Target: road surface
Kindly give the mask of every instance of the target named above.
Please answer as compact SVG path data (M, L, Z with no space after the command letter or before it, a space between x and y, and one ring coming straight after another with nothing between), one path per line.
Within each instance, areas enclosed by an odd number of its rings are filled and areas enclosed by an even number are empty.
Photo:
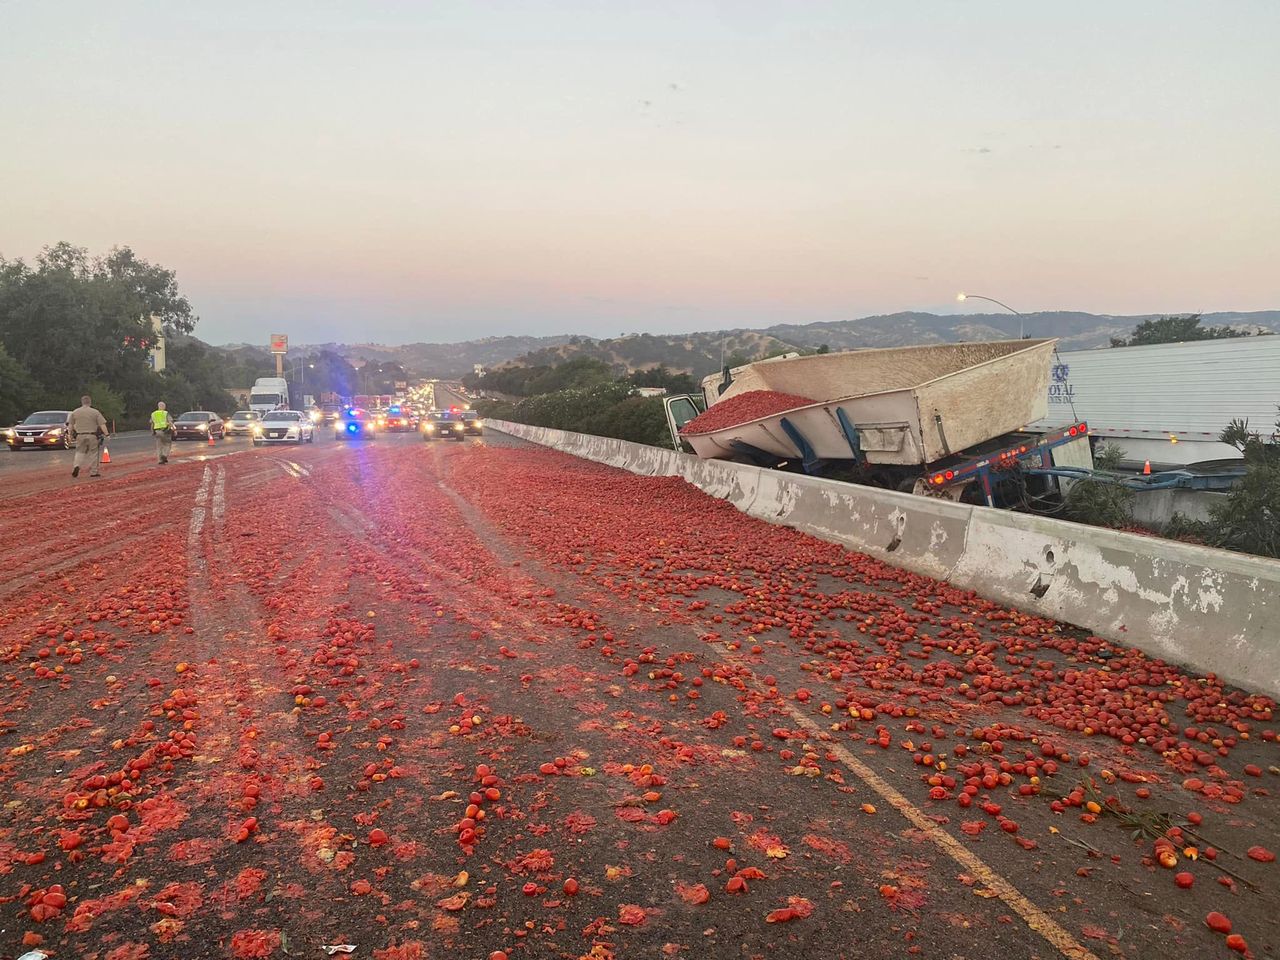
M163 469L123 442L103 480L71 479L62 454L0 454L4 679L0 718L0 958L36 948L72 958L324 957L323 946L353 945L355 958L567 958L1194 958L1235 956L1205 917L1221 912L1257 958L1278 950L1276 757L1271 702L750 517L674 479L640 478L491 434L462 444L398 436L347 446L322 433L314 446L253 450L243 441L187 446Z

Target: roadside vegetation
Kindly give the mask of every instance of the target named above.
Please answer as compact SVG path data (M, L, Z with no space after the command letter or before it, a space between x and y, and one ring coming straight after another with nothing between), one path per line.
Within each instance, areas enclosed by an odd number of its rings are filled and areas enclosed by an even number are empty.
M1251 428L1247 420L1234 420L1221 435L1220 440L1239 449L1244 457L1245 474L1241 481L1217 504L1210 508L1210 520L1196 521L1177 516L1164 532L1168 535L1194 539L1205 544L1257 555L1280 558L1280 407L1275 427L1268 436Z
M1097 480L1074 480L1065 496L1064 514L1066 518L1077 522L1120 529L1134 526L1132 508L1137 492L1122 486ZM1105 443L1096 449L1093 456L1095 472L1105 475L1118 475L1120 463L1126 458L1123 451L1117 444Z
M578 357L558 365L512 366L491 370L481 377L464 378L467 387L502 396L480 401L474 406L482 416L532 425L609 437L656 446L670 446L662 398L636 395L639 387L664 387L668 393L687 393L697 389L690 375L672 372L661 366L620 377L606 362L590 357Z

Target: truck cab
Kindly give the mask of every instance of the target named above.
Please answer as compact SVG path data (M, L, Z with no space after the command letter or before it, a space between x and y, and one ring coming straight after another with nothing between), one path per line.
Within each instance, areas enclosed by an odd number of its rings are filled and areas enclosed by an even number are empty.
M287 381L283 378L258 378L251 389L248 406L250 410L263 414L279 409L287 409L289 405L289 395Z

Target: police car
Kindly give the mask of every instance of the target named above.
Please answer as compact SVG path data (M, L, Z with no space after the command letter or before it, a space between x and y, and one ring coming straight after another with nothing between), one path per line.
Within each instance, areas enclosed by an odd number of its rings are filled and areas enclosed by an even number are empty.
M265 413L259 423L254 427L253 442L256 447L266 443L309 443L314 441L314 426L309 417L298 411L288 410L276 410Z
M411 432L418 428L418 419L412 409L404 405L391 405L381 417L384 430L396 432Z
M366 411L360 408L349 408L344 410L335 422L335 440L371 440L375 438L377 433L377 423L375 418Z

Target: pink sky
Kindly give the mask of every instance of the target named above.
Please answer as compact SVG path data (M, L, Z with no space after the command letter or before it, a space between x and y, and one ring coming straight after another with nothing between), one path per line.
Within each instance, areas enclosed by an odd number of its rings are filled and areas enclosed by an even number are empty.
M668 331L848 318L903 309L955 310L958 289L993 295L1025 311L1056 308L1125 313L1280 309L1280 127L1271 120L1280 83L1280 3L1083 2L1066 9L1011 3L701 3L446 3L392 7L300 1L268 5L77 4L12 6L0 45L0 84L14 92L1 161L0 255L27 257L63 238L99 251L119 242L173 269L203 318L199 333L214 342L260 338L267 325L296 339L446 340L513 333Z

